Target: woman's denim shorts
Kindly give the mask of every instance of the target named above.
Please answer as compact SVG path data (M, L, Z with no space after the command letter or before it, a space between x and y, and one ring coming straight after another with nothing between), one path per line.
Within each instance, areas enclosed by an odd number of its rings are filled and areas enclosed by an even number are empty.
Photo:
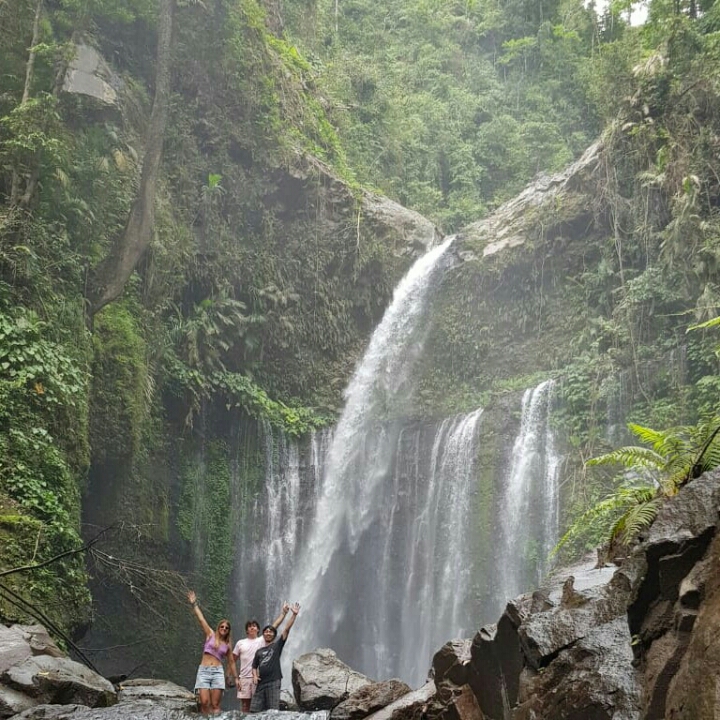
M225 677L223 665L213 666L199 665L195 683L195 689L218 689L225 690Z

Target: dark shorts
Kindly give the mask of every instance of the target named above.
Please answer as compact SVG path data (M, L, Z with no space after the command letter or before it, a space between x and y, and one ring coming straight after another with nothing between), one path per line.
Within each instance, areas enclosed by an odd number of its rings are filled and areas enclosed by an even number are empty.
M280 697L281 680L259 684L256 688L251 702L250 713L259 712L264 710L279 709Z

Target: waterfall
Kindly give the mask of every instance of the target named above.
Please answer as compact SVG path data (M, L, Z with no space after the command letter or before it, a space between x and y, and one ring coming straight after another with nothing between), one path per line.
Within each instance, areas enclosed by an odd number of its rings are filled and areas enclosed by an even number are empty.
M387 620L393 611L386 606L382 616L383 590L379 583L403 582L401 578L379 578L379 570L391 571L381 559L388 556L387 536L381 530L392 514L392 504L387 504L387 479L393 477L393 466L400 425L387 416L391 411L396 418L411 394L412 369L422 350L424 331L421 321L429 298L429 292L452 238L417 260L396 289L392 302L374 333L345 393L346 404L334 432L310 533L293 573L290 598L300 601L303 609L294 632L294 642L299 651L307 651L321 644L331 645L349 663L359 656L365 659L360 669L378 676L377 658L395 656L398 641L387 637ZM417 608L417 602L409 597L408 604ZM396 624L393 636L399 638Z
M330 647L350 666L377 680L398 677L416 686L425 680L434 653L449 639L472 637L480 626L495 619L508 598L525 589L544 571L544 560L557 538L559 461L548 419L554 383L550 380L524 393L520 426L509 462L502 429L516 426L506 412L497 413L494 426L482 408L434 422L411 421L414 362L421 356L426 330L423 320L437 273L443 268L448 241L419 260L400 284L347 389L344 411L334 429L316 433L299 445L268 425L262 433L265 480L241 492L250 504L242 522L235 574L236 606L246 618L263 609L262 623L273 619L283 599L302 603L284 660L284 673L289 679L292 658L319 647Z
M465 637L471 633L473 617L472 578L473 561L468 540L468 532L472 499L475 492L475 469L476 439L482 408L469 414L444 420L436 431L430 454L429 475L424 481L421 462L414 463L407 492L411 499L410 507L414 509L414 519L407 524L407 534L404 545L407 556L403 563L405 584L402 596L416 605L416 609L403 611L401 625L401 642L398 661L395 667L378 668L378 676L385 677L396 673L401 677L421 679L432 654L451 637ZM402 501L402 488L397 489L395 502ZM422 457L417 447L411 456L417 459ZM385 634L390 635L391 628L385 628ZM390 579L391 575L384 572L384 577ZM390 524L390 534L396 529ZM422 438L417 432L416 441Z
M509 472L502 499L499 518L502 539L498 563L502 595L506 600L514 597L539 581L546 568L547 556L557 539L558 523L558 476L560 463L549 422L549 415L554 381L548 380L534 388L526 390L522 399L520 427L513 446Z
M240 516L239 523L244 530L239 542L234 577L235 596L232 604L243 624L247 619L255 618L263 625L276 617L283 601L289 597L290 585L299 549L306 535L305 519L312 516L317 500L317 491L330 437L329 431L311 433L308 449L300 448L295 440L290 439L282 432L263 422L261 429L264 475L261 486L255 490L245 487L247 511ZM243 636L240 627L237 636Z

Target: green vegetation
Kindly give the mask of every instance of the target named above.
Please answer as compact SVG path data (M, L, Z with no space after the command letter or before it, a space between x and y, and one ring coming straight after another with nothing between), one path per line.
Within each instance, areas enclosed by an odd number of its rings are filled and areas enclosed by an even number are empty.
M665 498L674 496L682 486L706 472L720 466L720 419L716 416L695 426L671 428L665 431L658 431L632 424L628 428L645 445L623 447L589 460L585 466L622 466L623 470L614 477L615 490L612 494L594 504L572 523L555 548L555 553L567 544L574 545L574 551L592 549L601 537L606 545L606 555L611 556L619 546L628 546L652 523Z
M212 616L219 612L231 567L232 532L246 517L230 517L228 503L239 482L245 504L263 477L256 441L238 442L267 424L297 437L334 419L354 363L410 261L402 229L375 226L363 214L364 188L373 187L453 231L481 218L541 173L561 170L601 134L603 142L592 194L535 209L524 216L525 243L485 259L485 242L470 232L458 242L469 257L450 272L433 306L418 392L417 416L446 415L486 404L548 377L556 378L562 395L553 419L568 441L565 506L576 516L607 493L608 478L584 475L584 459L609 451L608 419L615 404L643 427L689 426L717 413L720 370L711 320L720 308L720 163L720 4L709 0L651 0L648 24L630 28L624 16L633 1L613 2L603 17L581 0L285 0L282 17L275 1L219 0L213 3L136 0L0 2L0 506L0 569L78 546L82 527L123 523L136 541L117 545L143 564L209 573L206 594ZM87 577L79 558L40 571L16 587L69 631L89 622ZM82 41L106 60L115 103L68 90L64 82ZM94 579L93 591L117 596L118 612L129 613L135 599ZM27 617L4 597L0 602L2 618ZM223 529L223 543L211 546L208 530L214 522Z

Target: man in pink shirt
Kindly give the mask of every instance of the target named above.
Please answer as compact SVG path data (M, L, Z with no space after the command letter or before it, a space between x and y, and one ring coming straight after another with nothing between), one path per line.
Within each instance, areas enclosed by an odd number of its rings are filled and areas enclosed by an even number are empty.
M245 713L250 712L251 700L255 690L252 673L252 664L257 650L268 645L261 633L259 623L255 620L250 620L245 623L246 638L239 640L235 645L233 653L239 672L237 683L237 696L241 702L241 710ZM283 622L290 608L287 602L284 601L281 612L271 625L277 628Z

